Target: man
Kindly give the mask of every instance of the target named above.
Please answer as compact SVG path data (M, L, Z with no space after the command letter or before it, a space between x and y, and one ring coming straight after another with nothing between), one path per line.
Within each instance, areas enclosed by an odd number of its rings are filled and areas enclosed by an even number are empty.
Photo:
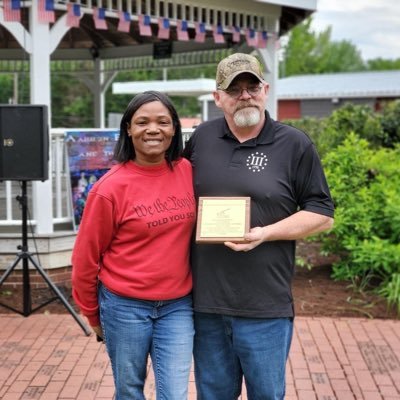
M245 243L199 244L194 246L192 258L194 282L195 334L194 356L197 391L199 400L233 400L239 397L244 376L249 400L285 399L285 368L292 336L294 312L291 288L295 259L295 240L329 229L333 223L333 205L318 155L312 142L304 133L294 128L272 120L265 108L269 85L264 81L260 62L251 55L236 53L222 60L217 67L215 103L224 112L224 117L200 124L185 147L185 155L193 164L196 196L251 196L251 230L245 236Z

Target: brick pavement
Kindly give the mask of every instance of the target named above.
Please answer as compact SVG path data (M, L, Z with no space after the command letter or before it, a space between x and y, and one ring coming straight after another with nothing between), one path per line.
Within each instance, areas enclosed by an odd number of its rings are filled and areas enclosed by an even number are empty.
M384 320L312 318L297 317L295 323L295 331L287 371L287 393L286 400L359 400L400 400L400 321ZM26 318L12 314L0 314L0 399L6 400L27 399L41 399L45 400L62 399L97 400L113 398L114 390L110 365L103 345L96 342L93 336L87 338L71 315L34 314ZM150 365L149 374L145 389L147 400L155 400L154 380ZM193 372L190 379L189 400L196 398ZM245 393L241 400L246 400Z

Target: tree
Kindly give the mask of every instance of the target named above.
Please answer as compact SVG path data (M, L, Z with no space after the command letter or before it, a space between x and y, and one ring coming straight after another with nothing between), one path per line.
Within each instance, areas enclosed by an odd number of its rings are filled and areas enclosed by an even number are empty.
M280 68L280 76L289 76L299 74L306 74L315 69L314 60L312 53L316 44L316 37L311 31L310 25L312 20L309 18L303 22L303 23L292 29L289 35L289 40L287 44L284 48L284 56Z
M284 57L280 67L280 77L295 75L321 73L359 71L365 70L365 65L361 57L360 51L349 41L344 40L336 42L331 40L331 28L330 26L320 33L315 33L311 28L312 18L311 16L290 31L288 42L284 49Z
M12 78L10 74L0 74L0 86L2 89L0 95L0 103L7 104L12 97L13 99L13 82Z
M379 70L400 70L400 58L394 59L389 59L375 58L377 59L372 59L367 61L367 66L368 70L378 71Z

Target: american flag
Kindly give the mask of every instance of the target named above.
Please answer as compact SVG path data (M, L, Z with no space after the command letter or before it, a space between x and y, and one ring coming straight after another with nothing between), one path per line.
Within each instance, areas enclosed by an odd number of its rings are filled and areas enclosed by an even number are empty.
M169 39L170 35L170 22L168 18L166 18L160 17L158 23L158 36L156 36L160 39Z
M230 29L232 29L232 42L236 43L240 42L240 38L241 34L240 32L240 28L236 26L234 26Z
M104 8L100 8L94 7L93 12L93 18L94 20L95 28L99 30L108 30L107 25L105 17L105 10Z
M55 0L39 0L38 7L38 21L41 23L53 23L55 22L54 1Z
M118 31L125 32L129 32L130 30L131 18L129 13L120 11L119 14L119 16Z
M150 16L148 15L139 15L139 27L140 35L143 36L152 36L151 23Z
M268 37L267 31L261 31L263 32L259 32L258 37L258 42L257 47L260 48L265 48L267 47L267 43Z
M251 28L248 28L246 32L246 39L247 45L253 47L257 47L258 45L258 32Z
M195 37L195 42L202 43L204 42L206 37L206 33L205 24L200 22L196 22L195 25L196 36Z
M214 42L217 43L225 43L225 41L223 33L223 29L221 25L218 25L214 27L213 38L214 36Z
M187 41L189 40L188 31L188 25L186 20L178 20L177 23L177 39L181 41Z
M67 14L66 25L70 27L79 27L80 19L81 15L80 4L72 3L68 3L67 6Z
M3 0L4 16L4 21L13 22L20 22L21 18L21 7L20 0Z

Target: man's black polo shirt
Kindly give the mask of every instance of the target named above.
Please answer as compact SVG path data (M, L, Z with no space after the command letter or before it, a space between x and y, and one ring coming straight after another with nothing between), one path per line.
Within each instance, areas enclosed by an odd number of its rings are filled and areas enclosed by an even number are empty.
M251 196L251 227L268 225L287 217L299 210L304 210L333 217L333 204L318 155L313 144L307 135L295 128L272 120L266 111L266 123L258 136L243 143L239 142L230 131L224 118L203 123L195 131L185 148L185 155L192 163L194 170L194 184L196 196ZM193 245L192 261L194 284L194 306L196 311L257 318L293 317L293 305L291 289L295 258L295 241L274 241L265 242L249 252L235 252L221 244L203 244Z

